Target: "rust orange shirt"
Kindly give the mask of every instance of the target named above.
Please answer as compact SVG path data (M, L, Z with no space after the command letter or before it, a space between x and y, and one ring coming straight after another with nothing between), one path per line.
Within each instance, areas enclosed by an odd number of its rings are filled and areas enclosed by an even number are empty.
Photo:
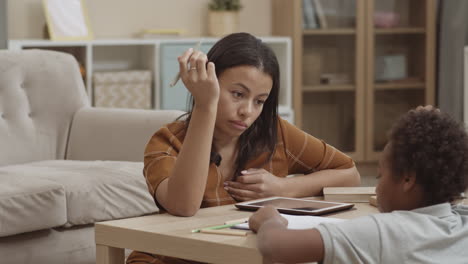
M267 161L269 154L265 152L247 163L244 169L255 168L262 168L279 177L285 177L292 174L307 174L316 171L327 169L342 169L354 167L354 161L348 156L322 141L306 133L279 117L277 139L277 145L271 160ZM149 190L159 207L163 209L156 200L155 193L158 186L162 181L170 176L174 165L184 140L186 130L184 121L177 121L167 125L156 132L152 137L146 146L144 158L144 174ZM235 203L235 201L226 191L223 184L225 177L223 177L215 164L211 163L209 167L209 174L207 178L207 182L201 208Z

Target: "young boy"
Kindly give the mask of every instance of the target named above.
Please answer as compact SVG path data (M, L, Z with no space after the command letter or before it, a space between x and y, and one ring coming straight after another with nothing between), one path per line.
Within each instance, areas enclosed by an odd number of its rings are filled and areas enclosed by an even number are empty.
M266 207L255 213L249 220L250 228L258 233L258 245L261 252L268 261L286 263L318 261L325 263L468 263L468 206L452 206L451 204L468 186L468 137L464 127L447 115L430 106L425 106L409 111L396 122L390 132L389 141L384 150L379 166L379 181L376 191L380 213L338 223L321 224L316 228L305 230L287 230L287 220L281 217L273 207Z

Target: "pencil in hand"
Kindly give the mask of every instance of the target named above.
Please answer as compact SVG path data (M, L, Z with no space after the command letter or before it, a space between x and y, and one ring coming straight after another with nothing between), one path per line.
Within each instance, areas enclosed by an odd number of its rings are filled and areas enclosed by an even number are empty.
M172 87L176 85L180 78L180 71L179 71L176 76L175 76L173 80L169 85L171 87ZM196 45L194 49L194 51L198 51L200 49L201 45L201 39Z

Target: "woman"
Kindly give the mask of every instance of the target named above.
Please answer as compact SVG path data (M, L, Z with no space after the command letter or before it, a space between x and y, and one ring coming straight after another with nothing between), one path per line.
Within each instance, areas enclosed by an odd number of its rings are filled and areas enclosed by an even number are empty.
M325 186L351 186L360 184L360 177L352 159L322 141L307 134L277 116L279 89L279 66L275 55L272 50L259 39L247 33L236 33L227 36L217 42L207 54L190 49L178 58L182 81L193 96L192 107L185 121L177 121L166 126L154 134L146 147L144 162L144 174L150 191L160 209L179 216L192 216L202 207L216 206L265 197L274 196L301 197L319 195ZM128 258L128 263L185 263L181 260L135 252ZM303 174L303 176L285 178L291 174Z

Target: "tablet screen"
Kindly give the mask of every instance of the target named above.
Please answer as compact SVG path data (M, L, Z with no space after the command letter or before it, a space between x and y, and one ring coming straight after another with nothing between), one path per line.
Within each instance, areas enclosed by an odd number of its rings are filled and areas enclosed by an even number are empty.
M269 200L258 202L250 203L250 205L259 206L263 207L264 206L271 205L275 207L282 208L296 209L311 210L315 210L329 207L337 205L337 204L322 203L311 200L301 200L281 198L276 198L278 199Z
M261 207L269 205L276 207L280 212L294 214L301 214L318 215L351 208L355 205L347 203L329 202L325 201L313 200L279 197L272 197L265 199L257 200L235 204L237 205L235 206L241 209L252 210L256 210Z

